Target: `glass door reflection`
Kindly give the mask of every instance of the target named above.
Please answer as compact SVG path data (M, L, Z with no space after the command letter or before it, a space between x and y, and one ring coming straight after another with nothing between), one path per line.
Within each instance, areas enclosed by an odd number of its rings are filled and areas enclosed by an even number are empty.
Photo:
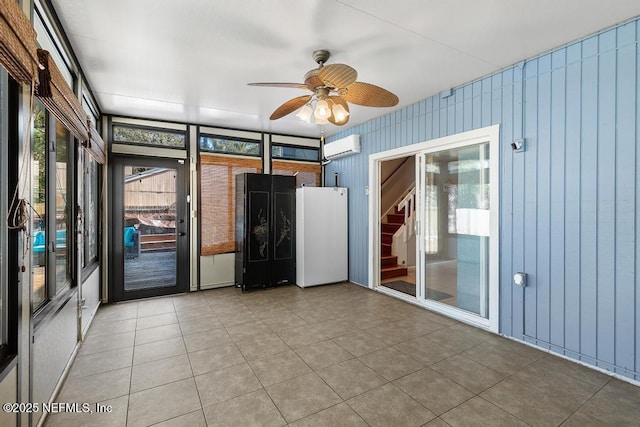
M125 165L123 169L124 195L124 215L123 219L124 235L124 290L129 291L176 286L177 271L176 190L177 168Z
M423 169L423 237L424 299L440 302L488 319L489 240L490 228L489 143L425 154Z

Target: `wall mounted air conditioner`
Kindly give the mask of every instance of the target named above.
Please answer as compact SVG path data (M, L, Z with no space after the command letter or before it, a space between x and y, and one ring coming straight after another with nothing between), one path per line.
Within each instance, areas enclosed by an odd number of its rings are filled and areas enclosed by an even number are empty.
M324 147L323 154L325 159L330 160L358 153L361 151L360 138L360 134L353 134L344 138L325 144Z

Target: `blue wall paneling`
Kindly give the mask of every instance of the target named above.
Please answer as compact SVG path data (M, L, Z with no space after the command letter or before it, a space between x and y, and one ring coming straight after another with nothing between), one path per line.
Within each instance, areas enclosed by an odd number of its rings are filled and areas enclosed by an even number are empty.
M327 185L332 185L335 171L340 174L340 184L350 188L349 213L349 279L365 286L368 282L368 201L364 190L368 184L368 158L370 154L495 124L500 124L500 305L500 332L640 381L640 296L637 272L640 262L638 217L640 213L640 160L638 155L640 107L639 20L633 20L465 85L442 93L333 135L328 142L356 132L361 135L362 150L361 154L335 160L326 166ZM512 286L512 276L517 270L529 273L529 286L524 289ZM512 140L526 138L527 149L522 153L514 153L509 146Z

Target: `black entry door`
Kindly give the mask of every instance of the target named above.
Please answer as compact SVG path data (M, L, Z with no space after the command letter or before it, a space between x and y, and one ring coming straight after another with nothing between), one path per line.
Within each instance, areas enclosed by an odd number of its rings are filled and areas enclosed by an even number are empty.
M113 166L111 228L111 272L110 289L113 301L118 301L184 292L188 291L189 257L189 241L186 173L185 160L132 157L114 157Z

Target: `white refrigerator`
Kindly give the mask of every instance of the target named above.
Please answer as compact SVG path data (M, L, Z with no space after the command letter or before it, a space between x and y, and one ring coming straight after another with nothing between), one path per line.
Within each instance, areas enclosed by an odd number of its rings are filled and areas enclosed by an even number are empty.
M348 232L347 223L348 193L346 188L334 187L303 187L296 189L296 284L302 288L312 286L346 281L348 277Z

